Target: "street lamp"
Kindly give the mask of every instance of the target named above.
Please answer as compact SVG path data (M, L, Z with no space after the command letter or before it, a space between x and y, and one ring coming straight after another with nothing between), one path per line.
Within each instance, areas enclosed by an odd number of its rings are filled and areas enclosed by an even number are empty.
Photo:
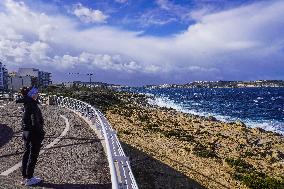
M90 78L89 77L90 83L90 87L91 85L93 73L87 73L87 74Z

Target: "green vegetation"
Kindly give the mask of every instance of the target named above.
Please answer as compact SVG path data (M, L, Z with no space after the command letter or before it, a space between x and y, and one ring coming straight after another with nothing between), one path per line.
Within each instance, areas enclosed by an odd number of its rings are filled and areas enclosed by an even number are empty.
M283 189L284 187L284 178L273 178L269 176L262 172L257 171L252 165L246 162L242 159L238 159L228 158L225 160L228 164L228 165L234 168L234 178L241 181L247 186L250 188L255 189Z
M193 154L194 154L200 157L209 158L218 158L217 154L215 152L213 145L210 145L206 146L198 142L197 142L194 148L193 149Z
M55 95L68 97L78 99L88 103L95 106L100 109L100 110L105 111L115 106L120 104L124 104L118 96L119 95L126 95L126 94L122 92L118 92L111 89L109 89L105 87L94 87L96 88L80 87L76 86L70 87L63 87L65 86L59 87L51 86L44 89L43 88L43 93L46 93L50 95Z
M248 150L244 152L243 157L251 157L256 155L251 151Z
M142 122L144 122L149 123L150 121L150 119L148 115L146 114L138 114L138 119Z
M191 134L186 133L186 131L180 129L176 129L174 130L166 131L165 130L163 134L167 137L169 138L171 137L175 137L179 140L181 141L194 142L194 136L190 135Z

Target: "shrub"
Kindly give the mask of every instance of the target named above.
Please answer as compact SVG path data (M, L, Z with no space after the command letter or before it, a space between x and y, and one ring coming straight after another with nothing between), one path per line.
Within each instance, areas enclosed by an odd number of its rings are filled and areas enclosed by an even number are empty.
M234 168L234 178L241 181L247 186L252 189L283 189L284 187L284 179L282 178L276 179L278 178L273 178L269 176L262 172L257 171L252 165L248 163L241 159L228 158L225 160L228 164L228 165Z
M146 123L150 122L150 119L147 114L139 114L138 117L141 122L148 122Z
M193 149L193 154L194 154L200 157L209 158L216 158L218 157L216 153L215 152L214 148L210 147L212 146L207 147L204 145L200 143L197 143L195 147Z
M186 132L186 131L178 129L174 129L176 130L164 131L164 135L169 138L174 137L178 138L177 139L181 141L185 141L189 142L194 141L194 136L191 135Z

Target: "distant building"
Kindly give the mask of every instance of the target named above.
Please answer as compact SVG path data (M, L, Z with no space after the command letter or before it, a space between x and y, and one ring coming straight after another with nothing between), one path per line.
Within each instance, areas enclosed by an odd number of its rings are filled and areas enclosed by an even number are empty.
M0 63L0 90L2 91L6 91L8 88L8 70L6 69L4 63L3 65L1 61Z
M29 68L19 68L17 75L20 76L30 76L38 78L39 76L39 69Z
M40 69L30 68L19 68L18 75L19 76L30 76L36 78L36 85L39 87L46 87L51 84L52 84L51 77L51 73L42 71L38 70Z
M22 87L27 86L25 87L29 87L33 85L33 77L29 76L12 76L14 77L9 77L8 82L8 89L11 91L19 91Z
M19 68L18 72L15 72L9 73L8 84L8 89L12 91L18 91L23 87L37 86L38 87L45 87L51 84L51 73L45 72L38 69L32 68Z
M39 76L38 78L39 86L46 87L50 85L51 83L52 85L51 77L51 73L40 71L39 72Z

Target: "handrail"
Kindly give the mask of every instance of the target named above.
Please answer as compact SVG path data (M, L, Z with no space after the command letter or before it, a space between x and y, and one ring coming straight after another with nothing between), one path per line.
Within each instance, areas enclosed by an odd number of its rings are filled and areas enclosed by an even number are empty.
M87 103L79 100L67 97L52 95L54 96L42 96L41 99L42 102L46 102L51 105L55 105L72 110L80 114L83 118L88 120L96 129L104 140L101 140L105 147L104 149L108 159L111 177L112 185L112 189L138 189L137 184L131 169L129 158L125 154L119 141L116 133L111 126L103 114L98 110L94 107Z

